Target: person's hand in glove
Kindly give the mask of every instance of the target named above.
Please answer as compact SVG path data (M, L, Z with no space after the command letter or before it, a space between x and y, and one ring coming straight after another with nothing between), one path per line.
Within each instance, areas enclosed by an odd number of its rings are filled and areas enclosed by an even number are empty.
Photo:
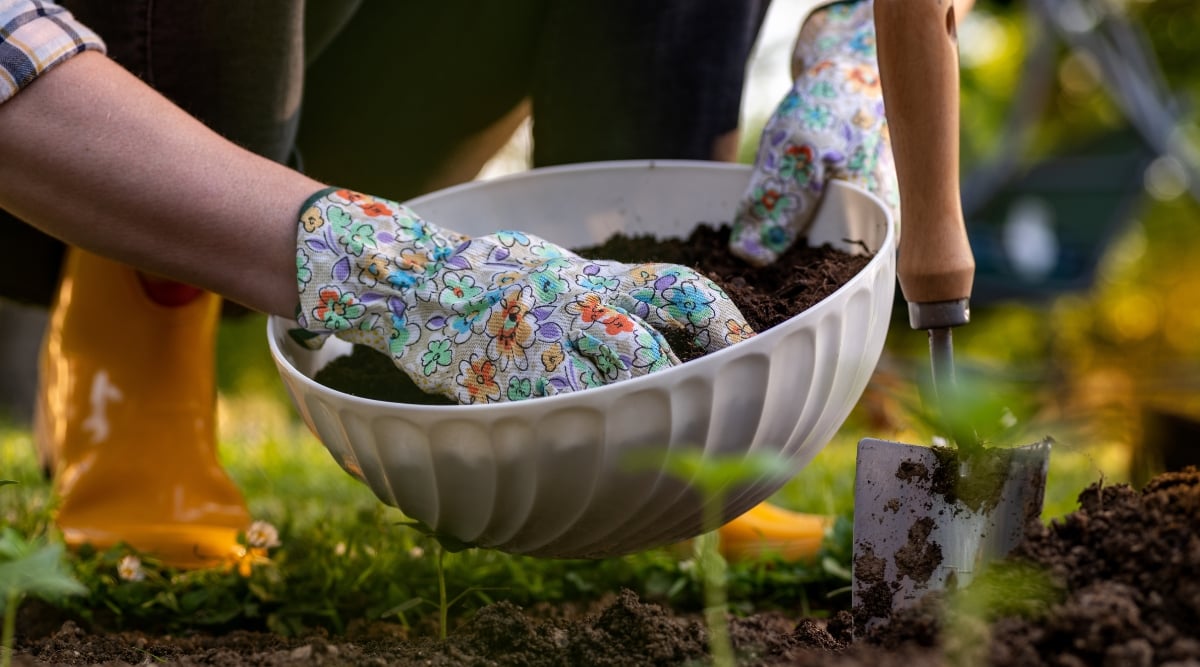
M836 4L812 14L799 34L793 58L794 84L767 122L762 134L751 180L735 214L730 250L754 265L770 264L803 235L829 180L837 178L858 184L880 197L898 214L897 189L885 118L876 57L872 0L858 0Z
M316 193L301 213L296 258L300 303L297 322L317 345L327 333L383 351L425 392L446 396L460 403L487 403L576 391L650 373L680 363L661 332L678 331L707 351L718 350L753 334L738 309L715 283L690 268L666 264L634 265L586 259L533 235L506 231L473 239L434 225L398 203L345 190L331 189Z

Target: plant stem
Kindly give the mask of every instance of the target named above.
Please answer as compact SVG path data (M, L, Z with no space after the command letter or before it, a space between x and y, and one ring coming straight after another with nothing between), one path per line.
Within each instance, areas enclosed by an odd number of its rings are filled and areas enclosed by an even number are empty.
M734 663L733 653L727 625L727 593L726 589L727 571L726 563L719 550L719 529L724 505L721 494L712 494L704 511L704 528L706 532L696 539L697 560L701 567L705 604L705 618L709 633L709 645L714 667L732 667Z
M438 579L439 595L439 638L443 641L447 639L448 607L445 578L444 560L446 551L439 543L437 547L436 570Z
M16 615L19 599L19 593L15 590L10 590L7 595L2 635L0 639L0 667L11 667L13 647L15 632Z

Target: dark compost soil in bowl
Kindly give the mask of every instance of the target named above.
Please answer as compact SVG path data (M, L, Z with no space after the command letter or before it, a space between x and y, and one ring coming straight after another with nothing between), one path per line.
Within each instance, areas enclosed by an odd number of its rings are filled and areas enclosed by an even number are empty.
M1127 486L1094 485L1081 492L1078 510L1047 525L1036 525L1014 554L990 570L1037 573L1046 586L1029 586L1031 578L981 577L966 593L991 580L994 603L988 616L936 598L894 620L886 631L854 641L847 610L825 619L769 612L731 619L731 634L740 665L904 666L962 664L1005 666L1200 666L1200 471L1190 469L1158 476L1140 491ZM41 633L19 624L16 665L216 664L229 665L660 665L705 664L706 629L696 613L680 613L642 600L623 590L586 609L559 607L523 609L503 601L484 608L463 621L445 642L390 634L378 624L348 636L287 639L269 633L235 632L220 636L155 636L132 632L113 634L87 631L70 622Z
M761 331L781 323L824 299L862 270L871 258L867 255L852 255L829 246L811 247L801 239L775 262L763 267L753 267L729 252L730 226L701 224L685 239L656 239L651 236L634 236L616 235L603 244L575 250L582 256L595 259L612 259L628 262L659 262L679 264L695 268L719 284L743 313L754 330Z
M752 267L729 252L730 226L699 224L686 239L657 239L651 236L616 235L601 245L574 249L581 256L594 259L609 259L632 263L659 262L679 264L695 268L718 283L739 308L755 331L766 330L805 310L831 294L861 271L870 260L869 255L853 255L829 246L811 247L801 240L775 262L765 267ZM316 374L316 381L344 393L385 401L428 404L451 404L450 400L422 392L382 354L366 346L355 346L351 354L332 361ZM703 354L683 337L666 331L668 341L681 360L688 361Z

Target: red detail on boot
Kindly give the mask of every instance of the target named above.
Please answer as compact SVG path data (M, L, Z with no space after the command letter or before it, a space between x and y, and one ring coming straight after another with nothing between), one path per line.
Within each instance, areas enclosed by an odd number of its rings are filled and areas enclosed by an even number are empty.
M160 278L148 276L138 271L137 276L144 292L151 300L160 305L168 307L177 307L185 305L199 298L205 292L200 288L186 284Z

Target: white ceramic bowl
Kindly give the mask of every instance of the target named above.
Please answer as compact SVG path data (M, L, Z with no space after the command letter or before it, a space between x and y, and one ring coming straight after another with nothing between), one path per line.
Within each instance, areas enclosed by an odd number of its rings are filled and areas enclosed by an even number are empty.
M831 185L809 234L810 241L861 253L860 241L876 253L865 268L834 294L782 324L728 348L654 374L577 393L492 405L432 406L382 402L346 395L310 379L333 358L350 353L350 344L334 339L317 352L298 347L286 334L289 321L272 317L267 330L271 352L298 412L342 468L368 485L379 499L445 535L476 546L547 557L600 557L626 554L696 536L702 531L702 505L709 498L685 479L629 462L639 452L703 451L705 461L723 462L753 455L773 455L784 461L787 475L743 483L723 491L725 519L734 517L767 498L826 446L861 395L882 351L893 303L896 241L890 215L880 201L859 188L839 182ZM685 236L700 222L729 222L750 175L747 166L687 161L589 163L536 170L501 179L452 187L408 202L415 211L443 226L476 236L507 227L532 232L567 247L591 246L616 232Z

